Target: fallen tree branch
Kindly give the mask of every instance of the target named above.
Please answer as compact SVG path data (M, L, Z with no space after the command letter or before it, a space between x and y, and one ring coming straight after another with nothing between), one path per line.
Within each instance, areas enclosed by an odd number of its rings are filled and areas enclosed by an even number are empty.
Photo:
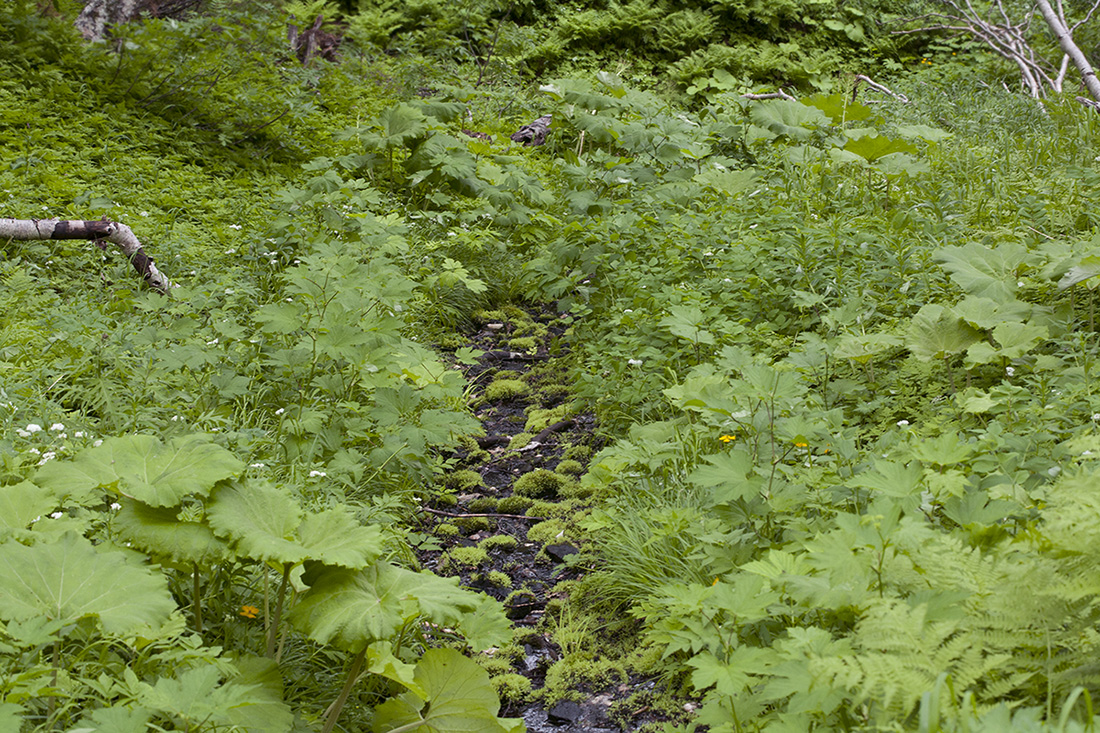
M741 95L743 98L755 101L778 99L782 99L790 101L795 101L795 97L792 96L781 90L780 91L769 93L746 93Z
M540 522L545 520L543 518L524 515L493 513L454 513L422 506L418 508L423 511L443 516L458 518L471 518L475 517L496 518L508 518Z
M0 239L23 241L50 240L69 240L84 239L93 241L104 250L103 240L117 245L130 261L136 271L157 291L165 294L174 286L166 276L157 269L152 258L146 254L141 243L128 226L105 219L93 221L46 219L42 220L32 219L25 220L0 218Z
M526 146L536 146L544 144L549 130L552 119L552 115L545 115L528 124L521 127L509 137L515 142L521 142Z
M868 87L892 97L902 103L909 103L909 99L906 95L893 92L892 90L874 81L865 75L860 74L855 76L855 84L852 91L852 102L855 103L857 96L860 83L865 83Z

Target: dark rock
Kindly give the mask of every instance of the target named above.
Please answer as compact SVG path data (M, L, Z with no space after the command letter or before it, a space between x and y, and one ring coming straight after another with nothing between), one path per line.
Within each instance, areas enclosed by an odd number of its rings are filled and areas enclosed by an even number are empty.
M579 553L579 549L568 543L562 543L560 544L550 545L545 548L546 553L555 563L563 563L566 556Z
M552 707L548 712L548 722L557 725L562 725L575 722L580 718L583 712L583 708L577 703L570 701L562 701Z

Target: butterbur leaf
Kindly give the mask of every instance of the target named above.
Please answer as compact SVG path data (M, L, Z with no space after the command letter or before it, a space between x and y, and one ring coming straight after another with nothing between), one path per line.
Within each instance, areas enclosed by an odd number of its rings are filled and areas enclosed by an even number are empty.
M233 660L239 673L230 680L232 686L247 693L241 697L237 703L228 707L226 717L228 722L252 733L281 733L290 729L293 723L294 715L287 704L283 702L283 688L282 675L277 664L273 660L254 656L246 656Z
M453 649L432 649L425 653L416 666L415 680L427 695L423 699L410 693L376 707L372 731L381 733L422 723L414 729L420 733L517 733L525 729L521 721L496 718L500 705L499 699L491 684L487 673L478 665Z
M950 274L952 279L969 295L989 298L998 302L1013 301L1017 285L1017 268L1033 259L1024 246L1004 244L994 249L972 242L961 247L955 246L944 247L936 253L935 257Z
M178 505L184 497L190 494L205 496L217 482L235 476L245 465L228 451L215 444L206 435L192 435L171 440L166 445L154 436L139 434L106 439L101 446L84 450L72 462L50 461L38 472L36 481L59 496L82 497L98 487L115 486L120 493L153 506L165 507Z
M74 731L84 730L106 733L147 733L149 729L147 725L152 716L152 712L142 707L117 705L119 706L99 708L85 715ZM3 725L3 719L0 717L0 729L7 730Z
M309 552L297 539L297 530L302 518L302 512L296 501L285 492L268 484L252 482L245 485L224 487L215 492L207 508L207 519L215 531L234 540L241 555L260 560L294 564L300 562L309 556Z
M807 140L812 136L812 131L829 124L830 120L821 110L796 101L784 100L767 100L753 105L750 114L753 123L778 135L785 135L795 140Z
M367 671L398 683L422 699L427 697L427 693L415 679L415 665L401 661L392 653L392 644L386 640L369 646L366 651Z
M749 190L756 182L756 173L753 169L733 170L723 170L709 169L696 174L692 180L702 185L709 187L726 196L734 196Z
M950 310L934 303L922 307L912 318L906 344L915 357L923 361L930 361L934 359L943 359L962 352L981 338L981 332L964 322Z
M15 542L0 543L0 617L6 620L23 620L36 616L74 621L90 616L97 617L103 630L109 633L123 634L146 627L159 628L177 607L168 591L165 577L143 566L133 564L124 553L117 551L98 552L89 541L70 532L51 543L39 543L29 547Z
M183 521L178 518L179 507L154 507L126 498L112 523L123 539L130 542L143 551L158 557L166 557L178 563L189 562L204 564L215 562L230 557L231 553L226 542L215 535L209 526L201 522Z
M389 638L407 622L419 616L426 616L437 623L458 623L463 614L474 610L479 602L476 594L459 588L457 580L403 569L385 562L380 562L360 571L308 563L302 579L309 587L289 614L291 624L321 644L332 644L356 653L375 641Z
M487 595L479 594L475 598L477 606L470 612L463 614L459 622L459 628L470 648L476 652L503 645L511 638L512 625L505 614L503 607L499 602Z
M1058 288L1063 291L1076 284L1093 278L1100 274L1100 256L1095 255L1091 255L1083 258L1077 265L1070 268L1062 277L1058 283ZM1089 287L1096 287L1096 282L1089 283Z
M44 490L27 480L18 484L0 487L0 538L26 530L36 519L49 513L57 506L57 501L51 492Z
M375 560L384 550L384 542L380 528L374 525L362 526L348 511L341 509L332 509L306 516L298 530L299 538L309 557L327 564L356 569L365 567Z

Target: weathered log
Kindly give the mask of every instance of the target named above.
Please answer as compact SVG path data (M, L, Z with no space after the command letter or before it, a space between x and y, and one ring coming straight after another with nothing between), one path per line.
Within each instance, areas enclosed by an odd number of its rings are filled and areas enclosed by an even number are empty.
M91 221L82 220L34 219L25 220L0 218L0 239L25 241L46 240L66 240L83 239L95 241L103 249L102 241L107 241L117 245L130 261L134 268L153 288L162 293L166 293L174 286L166 276L158 270L152 258L146 254L141 243L128 226L107 219Z
M552 115L546 115L537 119L531 123L523 126L509 137L515 142L521 142L526 146L536 146L544 144L548 133L552 118Z

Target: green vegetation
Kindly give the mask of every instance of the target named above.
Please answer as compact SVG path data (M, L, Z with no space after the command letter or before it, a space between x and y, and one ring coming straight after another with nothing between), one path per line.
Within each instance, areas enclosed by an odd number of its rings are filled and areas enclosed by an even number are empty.
M131 225L177 288L165 297L145 289L119 255L79 241L0 241L0 721L11 730L523 730L521 721L499 717L500 698L561 700L634 670L662 676L693 712L665 730L1091 731L1097 675L1100 529L1097 287L1100 282L1100 116L1067 97L1038 102L1001 87L1014 71L958 39L894 38L877 24L881 3L504 3L218 4L180 20L149 19L120 27L109 43L86 44L70 25L78 6L62 0L45 6L20 1L0 8L0 201L9 217L109 218ZM529 381L501 371L485 390L486 401L573 389L564 405L533 409L509 449L524 448L545 425L584 408L597 416L599 452L571 445L557 470L526 473L494 510L548 518L527 531L532 543L577 542L590 573L549 606L544 629L565 654L538 691L499 668L495 678L465 656L507 644L513 632L499 602L419 568L413 548L491 529L487 517L457 517L428 536L406 530L437 486L456 492L479 487L482 477L446 457L480 431L463 377L433 348L486 321L516 327L498 343L530 351L544 332L518 305L557 308L569 357ZM342 15L348 37L341 62L301 64L285 49L288 13ZM506 589L514 580L484 568L509 539L489 538L440 559ZM530 149L508 143L508 134L541 114L554 115L548 143ZM874 60L909 104L850 85ZM743 98L763 82L789 85L801 100Z

